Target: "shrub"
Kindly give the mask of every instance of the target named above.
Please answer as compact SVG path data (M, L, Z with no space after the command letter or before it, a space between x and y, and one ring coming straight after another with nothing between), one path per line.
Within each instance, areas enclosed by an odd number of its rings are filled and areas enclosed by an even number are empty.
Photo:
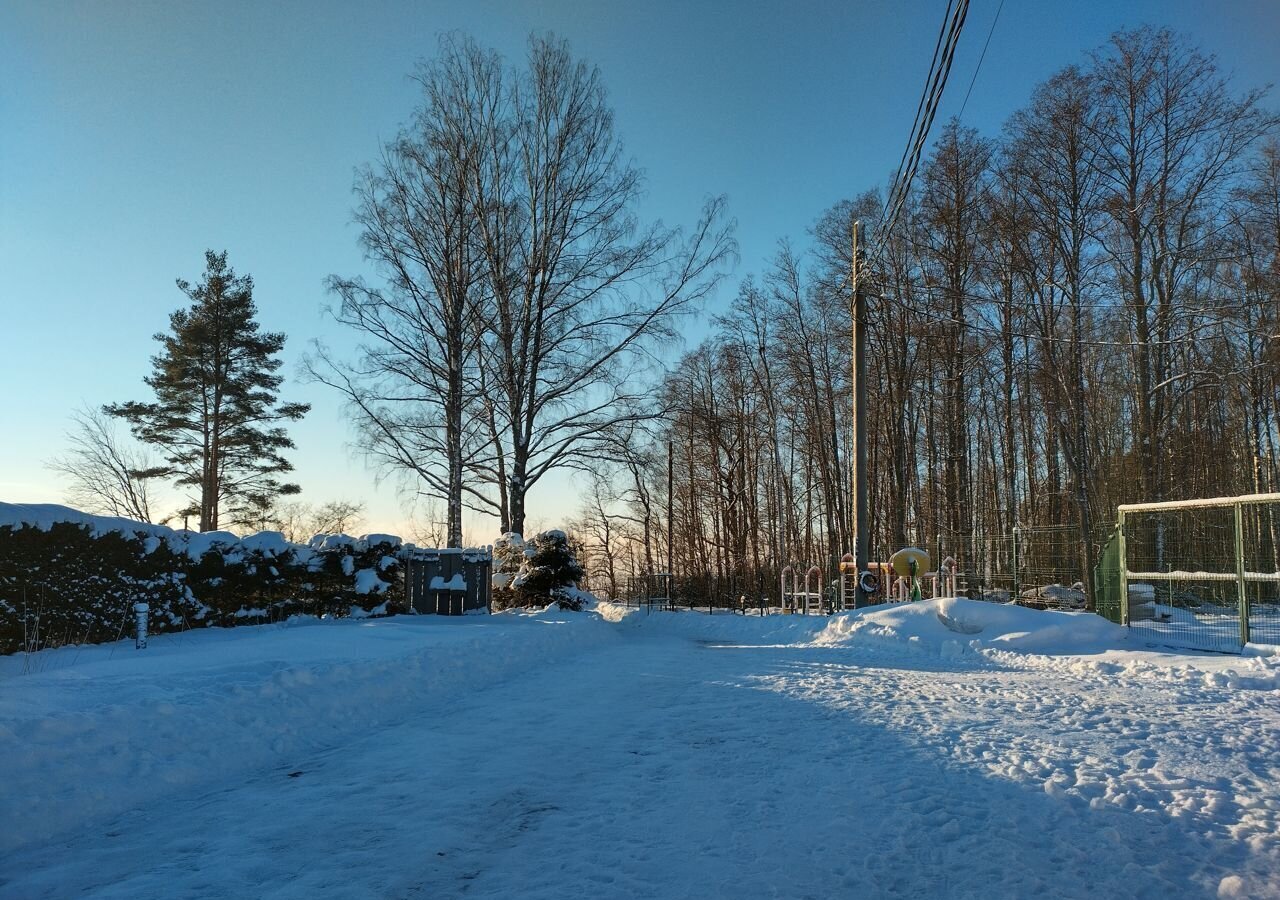
M56 522L45 528L24 524L0 526L0 654L69 644L111 641L133 632L132 606L138 601L150 604L150 631L160 633L212 625L228 626L280 620L297 613L338 615L403 612L405 603L396 538L373 534L366 540L330 535L306 545L289 544L279 533L266 532L242 539L166 531L163 535L106 530L99 533L80 523Z
M581 610L584 597L575 587L585 574L570 548L565 532L557 530L548 530L538 534L525 544L523 553L524 561L511 583L513 596L511 605L538 606L556 602L566 609Z

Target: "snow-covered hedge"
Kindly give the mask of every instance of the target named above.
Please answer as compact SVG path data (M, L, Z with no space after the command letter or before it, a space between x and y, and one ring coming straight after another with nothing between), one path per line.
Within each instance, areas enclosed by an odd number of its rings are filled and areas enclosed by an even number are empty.
M365 536L321 535L307 545L291 544L275 531L240 537L224 532L194 533L124 520L93 517L62 507L0 504L0 654L64 644L110 641L132 632L132 604L143 601L151 606L150 627L153 632L273 621L294 614L364 615L398 612L404 604L397 538L386 535Z

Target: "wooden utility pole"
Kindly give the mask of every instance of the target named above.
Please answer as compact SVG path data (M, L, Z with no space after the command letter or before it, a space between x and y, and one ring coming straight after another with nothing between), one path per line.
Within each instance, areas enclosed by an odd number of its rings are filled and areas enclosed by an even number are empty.
M853 294L852 323L853 327L852 382L853 404L853 484L855 496L853 530L855 564L858 576L854 595L855 609L869 605L870 599L862 587L862 574L868 571L869 516L867 482L867 446L865 424L867 404L865 350L866 316L865 298L860 279L859 240L860 222L854 220L852 229L851 281Z
M674 530L674 448L673 441L668 439L668 469L667 478L668 500L667 535L668 550L667 557L667 570L669 580L674 578L674 544L673 540Z

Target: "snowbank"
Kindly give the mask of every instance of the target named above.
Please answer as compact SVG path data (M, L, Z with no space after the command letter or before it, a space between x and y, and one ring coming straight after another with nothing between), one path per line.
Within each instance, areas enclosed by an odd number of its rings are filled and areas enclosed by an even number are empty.
M1095 653L1122 646L1127 636L1125 629L1091 613L1028 609L1018 605L990 603L959 598L944 598L913 603L901 603L833 617L828 627L814 639L816 643L837 644L860 638L867 638L945 657L953 657L987 648L1045 655Z
M1134 644L1125 628L1090 613L1031 609L1013 604L999 604L954 597L886 605L830 617L794 615L744 616L729 613L653 612L602 602L595 608L602 617L625 628L643 628L677 633L694 640L759 645L773 644L810 645L849 649L853 663L863 648L1020 669L1034 668L1072 677L1133 679L1179 685L1191 690L1210 689L1280 691L1280 656L1269 647L1252 645L1240 656L1169 649L1145 649Z
M696 640L733 642L786 644L811 642L828 624L829 618L821 616L787 615L745 616L726 610L719 610L712 614L690 610L648 612L645 607L632 607L600 600L595 607L596 612L605 619L628 628L646 628L673 631Z
M138 807L180 789L234 783L261 769L296 765L300 757L411 714L427 702L498 681L555 657L617 639L616 630L596 617L550 610L539 615L505 614L482 617L400 617L366 620L294 618L283 624L194 631L153 637L148 650L135 651L131 641L0 658L0 758L5 762L0 797L0 851L47 839L86 821Z
M601 615L612 621L679 630L697 639L781 643L811 643L828 646L872 642L904 650L952 658L986 648L1037 654L1070 654L1095 653L1125 645L1126 631L1095 614L1036 610L1016 605L995 604L956 597L885 605L829 617L796 615L744 616L722 611L712 615L690 611L648 614L644 611L601 602L597 608Z

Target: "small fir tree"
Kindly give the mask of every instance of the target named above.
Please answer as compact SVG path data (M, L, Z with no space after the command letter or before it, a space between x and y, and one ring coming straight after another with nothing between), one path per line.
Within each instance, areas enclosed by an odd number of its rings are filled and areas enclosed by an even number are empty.
M580 609L581 601L574 589L585 574L569 544L566 534L559 530L548 530L535 535L526 545L525 562L512 584L525 606L537 605L554 601L567 608Z
M144 381L155 393L155 401L112 404L103 410L128 422L137 438L159 449L166 463L143 473L148 477L170 477L199 493L180 514L198 516L200 531L218 530L221 521L231 525L250 523L279 496L299 493L299 486L278 479L293 468L282 454L295 446L280 423L298 420L310 409L308 404L278 402L280 354L287 337L282 333L263 333L257 324L252 277L238 275L228 266L226 253L207 251L205 276L196 286L180 278L177 283L192 305L170 315L170 331L154 335L164 349L152 359L153 371Z

